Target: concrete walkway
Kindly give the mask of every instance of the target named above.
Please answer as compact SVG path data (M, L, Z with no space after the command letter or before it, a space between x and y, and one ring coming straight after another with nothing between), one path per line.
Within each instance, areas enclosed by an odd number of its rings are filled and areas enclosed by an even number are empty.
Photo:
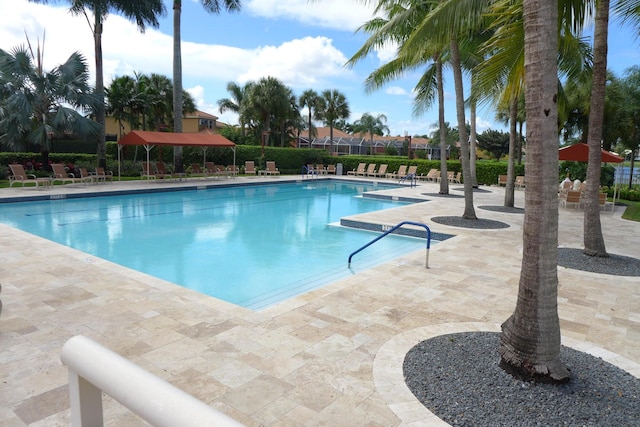
M398 196L425 198L431 201L357 216L357 220L392 226L403 220L425 222L435 231L457 236L431 247L429 270L422 250L258 312L244 309L0 224L0 280L4 307L0 319L0 426L68 426L70 421L67 371L60 361L61 346L71 337L82 333L248 426L353 426L432 425L438 421L416 401L405 386L398 364L412 345L433 335L469 330L495 330L514 310L522 255L522 214L498 213L481 207L503 205L504 188L488 187L489 192L473 194L478 217L506 222L510 227L497 230L475 230L443 226L429 220L433 216L462 215L464 199L424 196L439 191L436 183L383 191ZM564 343L596 354L640 376L640 279L589 273L559 267L559 310ZM83 192L157 189L166 186L193 186L287 180L290 176L164 183L144 182L55 186L52 190L0 189L0 198L42 196L59 198ZM601 215L608 252L640 258L640 223L621 220L622 207ZM579 209L560 209L560 246L581 248L583 215ZM145 425L125 408L107 397L104 401L106 426ZM516 206L523 207L524 192L516 191ZM461 185L452 185L451 193L462 195Z

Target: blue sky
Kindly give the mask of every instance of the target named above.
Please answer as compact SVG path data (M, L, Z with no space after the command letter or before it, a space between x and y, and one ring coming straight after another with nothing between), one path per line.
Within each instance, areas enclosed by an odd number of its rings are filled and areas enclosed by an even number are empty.
M241 13L213 15L206 13L198 0L183 0L182 26L183 58L183 85L195 98L199 109L219 116L221 121L236 124L238 118L231 113L219 114L216 101L229 96L225 85L231 81L241 84L270 75L279 79L299 95L306 89L322 90L335 88L346 95L352 114L349 121L355 121L365 113L385 115L392 135L430 133L437 120L437 106L419 118L412 117L412 90L418 78L417 73L409 74L370 94L364 93L363 82L371 72L393 56L393 48L381 49L352 68L345 68L344 64L363 44L368 36L355 30L371 17L372 8L357 1L333 0L257 0L243 1ZM9 50L26 42L25 32L34 44L45 35L45 67L49 69L61 63L75 50L82 52L90 63L93 76L94 53L91 32L84 17L69 15L67 1L52 2L48 5L33 4L25 0L4 0L0 5L0 48ZM138 32L135 25L116 15L110 15L105 24L103 42L105 81L107 85L115 77L136 72L157 73L172 77L172 2L165 1L167 12L158 29L148 28L144 35ZM610 26L609 67L620 77L627 66L640 65L640 45L628 27L622 30L615 20ZM493 110L485 108L478 112L477 124L480 132L488 128L506 129L495 121ZM450 123L456 123L451 74L447 76L445 115Z

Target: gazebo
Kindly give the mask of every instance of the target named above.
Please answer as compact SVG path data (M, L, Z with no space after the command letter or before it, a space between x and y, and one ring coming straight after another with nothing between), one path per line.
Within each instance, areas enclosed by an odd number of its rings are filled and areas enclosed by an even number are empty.
M120 151L122 146L127 145L140 145L145 148L147 155L147 166L150 162L149 154L151 149L155 146L182 146L201 147L203 150L203 167L206 156L206 149L210 148L231 147L233 151L233 162L235 165L236 155L236 144L221 135L217 134L183 133L178 133L134 130L128 133L118 141L118 176L120 176Z

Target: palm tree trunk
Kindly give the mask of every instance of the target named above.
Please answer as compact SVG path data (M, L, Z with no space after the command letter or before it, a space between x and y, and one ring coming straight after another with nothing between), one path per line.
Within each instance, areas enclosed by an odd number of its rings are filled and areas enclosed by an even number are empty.
M441 177L439 194L449 194L448 180L444 178L447 177L447 161L446 146L447 148L446 139L446 129L444 105L443 70L443 64L439 56L436 62L436 73L438 97L439 124L440 140L440 169Z
M470 170L469 151L469 140L466 128L464 105L464 97L462 73L458 43L455 34L451 39L451 61L454 77L457 116L462 168L464 180L464 190L465 206L463 218L468 219L477 219L473 204L473 192L472 179Z
M475 101L471 101L470 106L470 171L472 182L472 188L478 188L478 185L476 173L477 146L476 135L476 108L477 106Z
M527 131L527 144L526 169L529 177L525 190L525 215L523 229L523 255L517 303L514 313L503 323L499 351L504 369L527 377L557 381L568 381L569 373L560 360L560 329L557 305L557 289L558 285L557 268L558 217L557 176L558 170L557 135L557 20L558 6L554 0L524 0L526 101Z
M518 98L514 96L510 106L510 126L509 149L507 177L507 182L505 188L505 196L504 207L513 207L514 203L515 161L516 131L517 110Z
M106 140L105 129L106 115L104 97L103 59L101 40L103 30L102 21L103 13L98 10L94 11L95 16L94 29L94 44L96 72L96 83L95 92L97 99L97 104L95 110L95 119L97 123L101 125L97 141L97 156L98 166L106 169Z
M587 184L585 192L584 223L584 253L591 256L608 257L601 228L599 198L598 198L601 170L601 150L602 130L606 89L607 43L610 0L599 0L596 4L596 10L594 36L593 70L587 142L589 150L587 173Z
M174 0L173 11L174 9L173 24L174 29L173 40L173 99L174 129L174 133L182 133L182 103L182 74L181 51L181 0ZM183 150L182 146L174 146L174 168L176 172L180 173L184 172L183 159Z

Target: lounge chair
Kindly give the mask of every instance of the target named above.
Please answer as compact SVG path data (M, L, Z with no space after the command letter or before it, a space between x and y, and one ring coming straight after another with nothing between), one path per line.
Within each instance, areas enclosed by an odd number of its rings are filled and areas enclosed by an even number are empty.
M80 178L83 182L92 184L98 182L98 180L96 176L95 175L88 172L87 168L82 167L78 169L80 173Z
M234 177L236 177L238 174L238 167L235 165L228 165L226 168L226 170L227 176Z
M156 180L156 174L151 164L146 162L142 162L141 166L142 168L141 175L141 179L145 179L149 180L152 179Z
M434 168L433 168L426 174L428 175L421 176L421 179L428 181L436 182L439 176L439 170Z
M377 164L375 163L371 163L373 164L369 164L366 171L363 175L364 176L376 176L376 170Z
M36 188L40 186L50 188L51 184L51 180L48 178L39 178L35 175L26 173L23 166L19 164L10 164L9 167L12 173L12 176L9 176L10 187L17 183L21 183L24 188L25 183L34 183Z
M449 183L453 183L454 181L455 176L455 172L453 171L447 171L447 179Z
M332 174L336 175L336 165L332 164L328 164L330 165L327 165L326 172L328 174Z
M194 177L202 177L206 178L207 176L207 171L202 169L199 164L191 164L190 167L190 175Z
M515 188L518 189L524 189L525 185L525 177L523 176L517 176L515 180Z
M387 172L388 166L387 164L381 164L376 172L374 172L373 176L383 178L385 177Z
M78 182L74 175L68 172L64 165L65 164L51 164L52 172L50 176L54 185L56 181L57 182L61 182L63 185L68 182L73 183Z
M365 173L366 167L366 163L359 163L358 168L347 172L348 175L364 175Z
M156 162L156 178L163 179L171 179L176 178L176 175L171 171L166 168L164 163L162 162Z
M452 182L454 183L461 184L462 182L462 172L457 172L453 178L452 177Z
M98 181L106 182L107 181L113 182L113 172L111 171L107 171L102 167L96 167L95 172L95 176L97 177Z
M507 181L508 177L507 175L499 175L498 180L498 186L505 186L507 185Z
M213 176L217 178L221 176L226 176L226 171L225 171L223 166L214 164L213 162L205 162L205 164L206 174L209 176Z
M405 165L400 165L397 171L393 172L387 173L387 178L399 178L405 176L407 172L407 166Z
M562 194L560 198L560 205L566 208L570 204L574 205L577 209L580 205L580 201L581 195L580 191L572 190L568 190L567 192Z
M256 174L255 164L254 161L245 161L244 172L246 174Z
M413 166L409 166L405 174L404 175L398 174L398 178L400 179L407 178L411 177L416 178L417 174L417 166L415 165L411 165Z
M258 171L260 175L279 175L280 173L276 165L275 161L267 161L266 164L266 169Z

